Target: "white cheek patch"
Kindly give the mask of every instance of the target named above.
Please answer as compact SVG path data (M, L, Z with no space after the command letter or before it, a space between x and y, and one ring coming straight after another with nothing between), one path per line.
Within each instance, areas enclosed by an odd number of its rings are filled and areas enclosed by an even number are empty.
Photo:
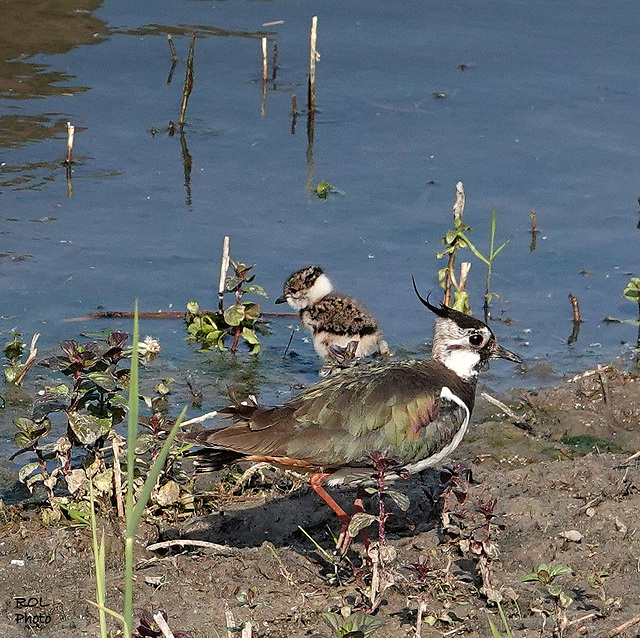
M305 308L309 305L308 301L306 297L297 298L287 295L286 300L290 307L295 310L300 310Z
M328 294L332 292L333 286L328 278L325 274L321 274L316 280L313 285L309 290L306 296L310 306Z
M463 378L468 378L473 376L477 376L478 372L476 367L480 361L480 356L477 352L463 348L459 349L452 349L447 352L442 363L448 368L454 372L459 376Z

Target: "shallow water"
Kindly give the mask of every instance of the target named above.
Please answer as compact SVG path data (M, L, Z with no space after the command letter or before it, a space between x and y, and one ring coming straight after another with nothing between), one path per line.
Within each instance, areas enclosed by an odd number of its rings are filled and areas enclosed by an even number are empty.
M424 292L438 292L441 238L450 226L456 181L463 181L467 197L465 218L477 247L487 252L492 207L497 213L497 241L511 240L494 262L492 316L513 321L491 323L502 343L524 355L530 371L514 375L513 366L497 362L486 380L491 388L548 383L599 363L628 357L638 329L628 324L603 324L606 315L633 320L636 307L620 295L631 275L638 276L638 149L637 104L640 91L637 4L626 0L604 5L594 2L332 2L161 1L150 3L76 1L73 5L54 1L44 15L38 5L12 3L0 27L0 194L0 331L6 341L14 328L28 337L37 330L42 352L54 350L57 340L108 326L128 329L130 321L63 321L102 308L130 311L137 296L144 311L183 310L190 298L214 308L222 238L229 234L233 258L255 264L256 279L270 294L263 310L281 310L272 303L289 273L312 262L322 264L339 289L359 297L378 318L393 349L422 352L433 323L411 291L411 274ZM221 378L234 367L188 347L180 320L147 320L140 329L161 338L165 352L155 372L183 379L189 374L204 379L206 410L224 397ZM301 357L281 362L294 319L274 319L253 384L263 401L276 400L298 382L311 382L316 364L310 344L296 332L292 346ZM291 94L304 106L311 16L319 16L317 83L318 108L311 148L303 115L291 132ZM190 32L196 31L195 86L188 105L184 142L162 130L178 116ZM260 36L278 44L278 76L262 91ZM475 313L481 314L485 267L466 250L472 265L469 285ZM62 166L67 120L77 126L71 181ZM567 344L572 328L569 292L579 297L584 321L576 342ZM309 188L324 179L343 192L321 200ZM165 34L172 33L180 60L168 85L171 60ZM539 235L532 251L530 211L536 211ZM0 418L5 441L13 432L7 410ZM193 162L185 179L185 157Z

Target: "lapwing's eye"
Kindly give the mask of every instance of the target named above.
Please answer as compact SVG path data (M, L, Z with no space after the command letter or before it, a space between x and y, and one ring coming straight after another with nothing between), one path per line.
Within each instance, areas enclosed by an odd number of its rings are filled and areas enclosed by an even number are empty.
M469 344L475 347L481 345L483 341L483 338L481 334L475 333L476 334L472 334L469 338Z

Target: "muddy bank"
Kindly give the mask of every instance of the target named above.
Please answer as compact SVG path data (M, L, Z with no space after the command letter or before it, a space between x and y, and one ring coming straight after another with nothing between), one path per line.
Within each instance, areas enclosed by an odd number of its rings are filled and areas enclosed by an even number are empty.
M410 510L390 518L388 543L394 552L385 567L374 617L386 623L370 635L393 638L414 636L419 622L423 638L447 635L491 636L489 618L506 635L493 598L500 601L513 636L637 636L640 624L621 629L623 624L640 616L640 539L637 532L640 507L640 470L637 460L627 460L639 447L640 398L637 378L608 368L573 383L523 394L515 392L506 400L518 417L515 424L489 405L479 405L475 420L480 420L451 462L463 461L472 471L474 482L438 499L439 472L431 471L398 486L410 499ZM348 560L335 565L300 531L301 525L317 544L329 551L337 525L331 514L306 487L283 495L283 483L276 482L270 493L231 496L199 517L185 519L148 518L139 536L135 610L163 608L168 613L170 628L201 636L240 636L229 624L240 628L250 621L254 637L335 636L320 614L327 611L348 614L371 608L371 575L362 543L356 542ZM3 592L0 631L3 636L77 637L98 635L97 615L87 600L94 597L90 532L85 528L41 526L36 510L4 507L1 514L0 571ZM109 605L120 608L123 561L118 521L104 521L108 540L107 561ZM203 540L228 546L225 550L175 548L164 554L144 549L151 542L179 538ZM568 568L550 581L521 579L541 563ZM346 506L353 495L345 491L336 495Z

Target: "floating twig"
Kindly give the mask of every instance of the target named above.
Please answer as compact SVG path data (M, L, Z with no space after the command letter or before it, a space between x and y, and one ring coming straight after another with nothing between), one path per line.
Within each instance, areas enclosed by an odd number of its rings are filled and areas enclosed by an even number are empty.
M570 301L572 307L573 317L573 322L581 323L582 321L580 313L579 303L577 298L574 294L569 294L568 297Z
M531 235L530 252L534 251L536 247L538 230L537 225L537 217L536 212L532 210L530 214L531 218L532 226L531 231Z
M313 16L311 25L310 38L310 59L308 85L308 94L307 107L310 115L315 112L316 107L315 92L315 86L316 80L315 73L316 63L318 56L316 47L317 41L317 16Z
M172 60L174 64L178 62L179 61L173 41L171 34L167 34L167 39L170 50L172 56Z
M183 162L184 182L186 194L186 202L187 206L191 206L192 202L190 180L193 162L192 157L189 152L186 140L186 136L181 127L180 134L180 138L181 150Z
M193 66L194 62L194 55L196 36L192 34L187 62L187 66L183 91L183 95L179 125L181 129L183 128L185 121L186 110L189 97L193 88L194 76Z
M275 81L277 72L278 45L275 41L273 45L272 66L272 75L271 77L272 81Z
M167 34L167 38L170 50L172 57L172 63L169 74L167 80L167 85L171 84L172 79L174 71L179 60L176 51L171 34Z
M218 306L220 311L222 311L224 307L224 296L226 280L226 274L229 267L229 236L224 236L223 249L219 282L218 293Z
M292 94L291 98L292 104L292 111L291 134L294 135L295 133L297 121L298 113L297 102L297 98L295 94Z
M67 196L70 197L73 195L72 175L72 167L73 161L72 157L75 129L75 127L69 122L67 122L67 139L66 156L63 164L66 170Z
M568 340L568 344L571 344L578 340L577 339L579 334L580 325L582 322L580 314L579 303L577 298L574 294L569 294L568 297L571 303L573 315L573 327L572 332Z

